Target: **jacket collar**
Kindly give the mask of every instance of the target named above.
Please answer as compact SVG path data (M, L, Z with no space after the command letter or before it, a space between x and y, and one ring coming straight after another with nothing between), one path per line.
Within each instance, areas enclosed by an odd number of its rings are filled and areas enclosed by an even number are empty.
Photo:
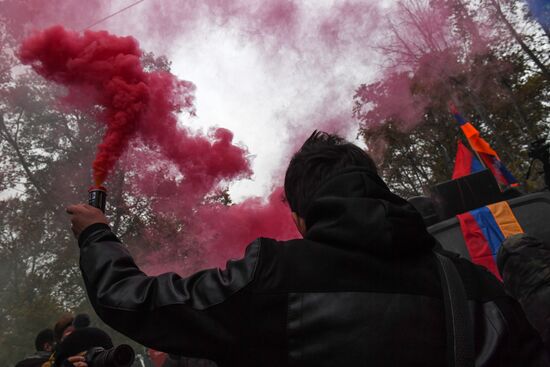
M378 175L362 167L349 167L334 174L327 178L313 194L305 216L307 231L305 238L311 240L345 248L363 251L384 257L395 257L406 256L431 249L434 244L434 240L428 233L420 215L413 206L403 199L392 193Z

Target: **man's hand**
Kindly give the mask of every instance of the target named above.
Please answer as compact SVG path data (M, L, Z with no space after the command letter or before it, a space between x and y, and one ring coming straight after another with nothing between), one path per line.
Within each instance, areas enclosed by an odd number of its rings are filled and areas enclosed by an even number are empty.
M72 205L67 208L66 212L71 215L72 230L74 234L77 239L82 231L89 226L96 223L100 223L109 224L108 220L101 210L87 204L75 204L77 205Z

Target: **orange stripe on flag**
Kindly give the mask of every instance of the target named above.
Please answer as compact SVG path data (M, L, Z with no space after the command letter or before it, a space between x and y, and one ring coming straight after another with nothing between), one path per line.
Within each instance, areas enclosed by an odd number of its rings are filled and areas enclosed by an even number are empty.
M516 218L510 206L506 201L502 201L494 204L487 205L487 207L491 212L504 237L507 238L512 235L524 232Z
M485 153L494 156L498 158L497 154L483 138L481 138L479 132L471 123L468 122L460 126L467 139L474 150L480 153Z

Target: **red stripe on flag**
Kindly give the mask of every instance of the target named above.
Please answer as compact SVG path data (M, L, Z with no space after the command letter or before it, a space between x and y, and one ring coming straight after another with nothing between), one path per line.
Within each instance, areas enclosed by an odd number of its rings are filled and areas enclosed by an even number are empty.
M477 222L470 212L457 215L466 244L468 250L471 256L472 262L485 267L494 274L497 278L501 280L497 267L488 242Z
M472 174L472 163L473 155L463 144L459 139L458 143L456 156L454 169L452 177L453 180L462 177Z

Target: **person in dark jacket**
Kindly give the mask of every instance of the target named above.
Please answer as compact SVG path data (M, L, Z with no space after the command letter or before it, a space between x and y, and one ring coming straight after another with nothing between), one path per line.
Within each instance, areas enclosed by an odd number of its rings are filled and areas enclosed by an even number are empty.
M56 353L54 367L61 367L71 366L79 367L88 367L82 354L93 348L97 348L110 349L114 346L111 338L105 331L91 326L87 326L82 328L77 328L60 343L56 349Z
M40 331L37 335L35 339L35 345L36 351L34 354L27 357L23 360L17 363L15 367L41 367L44 363L48 361L53 351L55 343L54 340L54 334L53 330L49 329L45 329Z
M533 236L526 234L518 234L508 238L503 242L497 258L498 267L503 279L505 290L522 305L528 319L541 335L548 351L550 352L550 245Z
M311 366L445 366L447 352L444 305L442 301L442 287L433 250L439 246L426 230L419 213L405 200L392 193L378 175L373 161L362 149L334 135L316 131L292 158L285 176L285 193L292 215L303 238L283 242L261 237L248 246L242 259L228 262L225 269L208 269L185 278L173 273L149 277L139 269L129 253L109 227L107 219L98 209L82 204L67 208L80 248L80 265L89 298L98 315L109 325L142 344L169 353L213 360L220 366L258 367ZM437 250L454 263L463 281L475 334L476 366L547 366L540 338L528 322L519 304L504 292L499 282L486 270L443 250Z

